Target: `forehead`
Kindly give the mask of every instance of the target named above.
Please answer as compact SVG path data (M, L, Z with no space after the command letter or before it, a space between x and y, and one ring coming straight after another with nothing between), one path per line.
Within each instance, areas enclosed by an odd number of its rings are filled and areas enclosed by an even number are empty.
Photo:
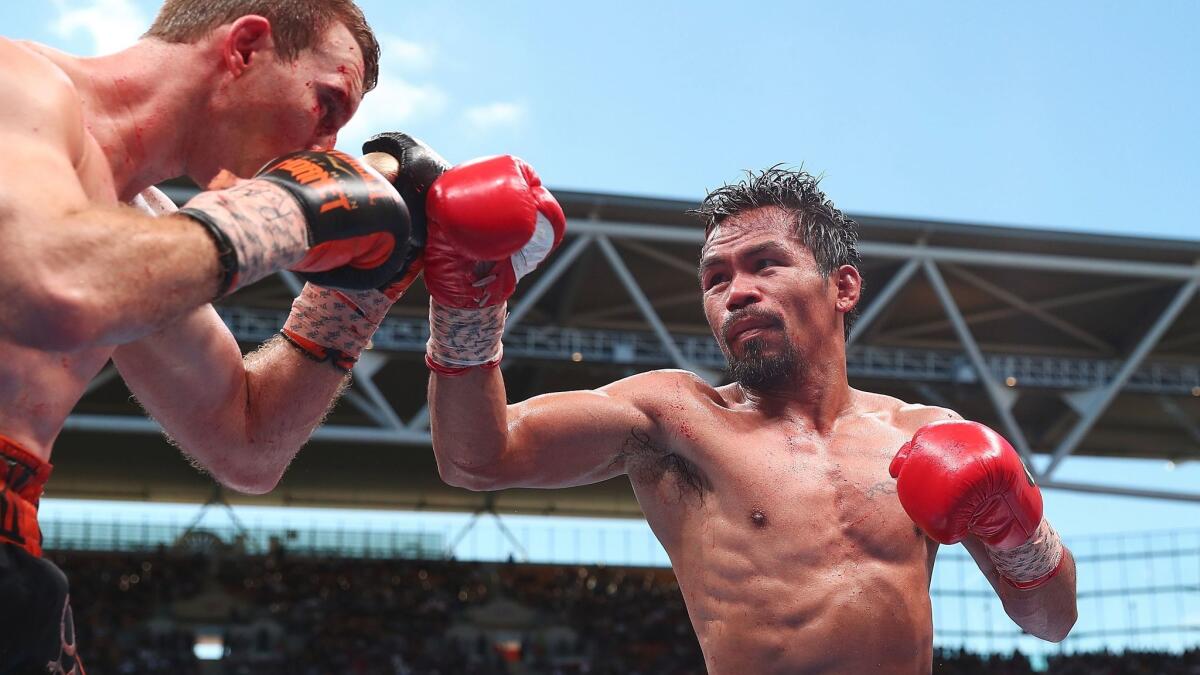
M322 73L334 78L343 80L351 87L353 92L361 92L365 67L362 51L349 29L344 24L334 21L323 35L312 47L301 54L301 58L308 58Z
M774 241L790 248L804 248L794 236L795 215L791 212L775 206L770 206L751 210L728 217L711 230L701 250L701 259L734 254L741 248L756 246L769 241Z

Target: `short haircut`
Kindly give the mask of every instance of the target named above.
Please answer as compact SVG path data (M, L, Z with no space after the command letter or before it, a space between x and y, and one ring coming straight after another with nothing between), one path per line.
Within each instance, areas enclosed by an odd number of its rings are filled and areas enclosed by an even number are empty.
M380 47L360 8L351 0L166 0L145 36L173 43L193 43L221 26L230 23L243 16L256 15L266 18L272 26L272 35L277 52L284 60L295 60L303 50L313 47L332 25L339 22L348 28L361 50L364 64L363 92L369 91L377 85L379 69Z
M708 193L698 209L691 211L704 219L706 240L717 226L732 216L764 207L779 207L796 215L791 233L811 251L820 271L827 277L843 265L859 266L857 223L837 208L819 188L820 178L811 175L802 169L792 170L776 165L757 173L748 170L744 179L736 183L725 185ZM857 311L845 314L845 326L847 339Z

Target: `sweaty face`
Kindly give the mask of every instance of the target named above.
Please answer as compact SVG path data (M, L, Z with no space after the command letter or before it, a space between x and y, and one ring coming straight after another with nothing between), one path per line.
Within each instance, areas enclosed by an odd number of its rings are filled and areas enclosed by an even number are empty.
M731 377L745 387L757 390L770 390L787 386L803 374L804 364L831 330L841 330L835 305L836 288L820 271L810 251L791 234L795 215L778 207L764 207L728 218L710 234L702 250L700 277L705 312L710 326L729 363Z
M225 92L222 113L223 138L217 151L224 156L213 159L219 168L227 168L241 176L250 176L271 159L286 153L313 148L333 148L338 132L352 117L362 98L363 61L361 50L345 25L334 23L316 44L300 53L294 61L280 60L273 51L260 52L251 57L251 65L242 76L229 83Z

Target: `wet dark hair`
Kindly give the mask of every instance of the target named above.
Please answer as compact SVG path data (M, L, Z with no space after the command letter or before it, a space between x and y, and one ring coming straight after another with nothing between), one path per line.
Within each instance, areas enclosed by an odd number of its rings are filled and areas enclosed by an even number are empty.
M691 212L701 217L705 224L706 241L717 226L732 216L764 207L775 206L795 214L792 233L813 255L819 270L827 277L843 265L859 266L857 223L837 208L819 188L820 177L814 177L802 169L789 169L777 164L758 173L747 171L744 180L710 191L699 207ZM849 337L850 328L857 314L856 310L844 315L845 336Z
M364 63L363 92L371 91L378 83L380 47L360 8L350 0L166 0L145 36L173 43L194 43L220 26L247 15L261 15L271 23L274 42L280 56L286 60L293 60L305 49L312 48L334 23L341 23L349 29L360 49Z

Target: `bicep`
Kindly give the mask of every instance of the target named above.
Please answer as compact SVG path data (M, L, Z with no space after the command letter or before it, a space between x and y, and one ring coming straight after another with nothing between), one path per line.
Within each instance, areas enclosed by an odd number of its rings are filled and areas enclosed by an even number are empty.
M539 396L508 407L508 443L504 465L517 476L524 476L523 485L529 487L564 487L599 482L625 473L624 456L626 445L632 436L657 436L653 420L619 383L599 390L555 393Z

